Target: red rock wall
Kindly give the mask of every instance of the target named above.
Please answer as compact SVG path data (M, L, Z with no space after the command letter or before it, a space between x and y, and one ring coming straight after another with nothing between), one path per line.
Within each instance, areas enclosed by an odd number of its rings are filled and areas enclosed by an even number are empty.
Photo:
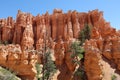
M83 29L85 24L89 24L89 25L93 26L92 32L91 35L91 39L90 41L86 41L85 46L86 53L85 56L85 61L84 66L85 64L85 69L88 79L89 80L99 80L102 78L98 75L101 75L101 70L99 64L99 59L101 59L100 55L101 56L103 56L110 60L113 60L116 65L117 65L117 69L120 69L119 60L119 38L120 34L114 29L110 27L110 24L105 21L103 17L103 13L98 11L98 10L89 11L88 13L80 13L76 11L68 11L67 13L63 13L62 10L59 10L55 9L53 13L54 14L49 14L47 11L46 14L34 16L28 13L24 13L20 11L19 10L15 21L10 17L7 19L0 19L0 40L4 41L8 41L11 43L20 44L22 51L24 51L28 49L30 50L35 48L35 49L39 50L43 49L46 40L46 44L55 52L54 55L56 60L55 62L57 66L57 67L60 71L60 73L58 77L58 80L70 80L72 79L72 75L76 66L76 65L72 63L70 56L71 53L68 52L70 44L74 39L78 38L78 33ZM110 48L110 50L112 50L111 54L105 49ZM112 47L111 44L111 42L112 43ZM109 44L111 45L107 45L108 44ZM2 61L1 64L2 66Z
M0 45L0 66L4 67L16 73L16 75L17 75L23 80L28 80L26 79L30 80L34 80L36 75L36 74L35 70L36 71L34 67L36 62L37 62L37 54L30 52L26 51L26 52L24 51L23 53L19 45L10 45L12 44L5 46L4 45Z
M57 41L60 35L64 41L65 40L66 40L68 35L69 36L72 38L77 38L78 36L79 31L84 28L84 24L90 24L94 25L95 24L91 22L93 21L94 22L92 18L91 17L95 18L94 17L92 13L93 12L98 12L97 14L99 14L99 12L98 11L94 11L87 13L79 13L75 11L70 11L67 13L63 13L62 10L54 10L53 14L51 15L47 13L42 15L32 16L32 15L28 13L24 13L20 11L18 11L17 17L15 22L10 16L6 21L6 19L2 19L0 20L0 24L2 28L2 31L1 36L4 36L1 38L3 41L7 41L12 40L13 43L20 44L22 39L23 33L25 29L25 28L29 22L31 24L33 28L34 38L35 44L36 42L39 38L43 38L44 34L45 36L45 32L47 33L46 35L50 37L52 37L53 40ZM9 37L6 37L7 36Z
M84 66L85 64L85 69L88 79L89 80L101 80L103 75L102 70L99 68L103 65L100 65L100 59L106 59L111 66L119 73L120 71L119 59L120 53L120 39L119 32L115 30L115 29L111 27L109 23L105 22L102 17L102 15L100 15L100 19L97 19L99 18L94 16L99 14L97 13L93 13L95 14L92 19L94 19L91 21L95 22L93 24L94 26L92 30L91 37L91 39L86 41L84 46L85 48L85 61Z

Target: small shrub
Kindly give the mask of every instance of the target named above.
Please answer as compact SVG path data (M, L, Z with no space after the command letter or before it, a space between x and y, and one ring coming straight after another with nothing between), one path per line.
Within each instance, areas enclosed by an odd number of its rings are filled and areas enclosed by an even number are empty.
M3 44L6 45L10 43L8 41L4 41Z
M35 67L36 67L37 72L36 76L37 80L42 80L40 76L42 69L42 68L39 63L36 63Z
M2 41L0 39L0 44L2 44Z
M117 78L117 76L116 75L112 75L111 78L111 80L116 80Z
M84 77L85 76L84 73L85 75L84 69L83 69L79 67L75 72L74 75L75 76L80 78L80 80L85 80Z
M6 45L11 44L7 41L0 41L0 44L2 44Z

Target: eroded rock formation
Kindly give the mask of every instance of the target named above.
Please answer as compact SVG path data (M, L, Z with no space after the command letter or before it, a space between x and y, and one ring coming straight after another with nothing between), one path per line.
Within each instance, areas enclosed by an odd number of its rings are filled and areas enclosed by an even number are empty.
M0 45L0 65L7 68L12 71L13 71L23 79L21 80L28 80L26 79L30 80L34 80L36 73L33 67L34 67L34 66L37 61L37 54L36 54L31 51L30 53L29 51L23 52L22 51L19 45L15 44L17 45L9 44L11 45L3 46L5 45Z
M118 75L117 80L119 80L120 75L119 73L120 71L119 64L120 46L119 47L120 43L120 39L118 31L117 31L113 28L111 27L109 23L104 21L102 17L102 15L98 15L100 16L96 18L98 20L93 21L95 26L93 27L91 35L91 39L86 41L84 46L85 48L86 53L85 54L85 70L87 74L88 80L104 80L104 78L105 78L107 74L112 77L112 75L115 75L117 73L119 76ZM106 68L107 69L104 64L101 64L101 60L105 61L106 62L114 69L115 69L114 74L113 73L109 75L108 73L106 74L103 70L103 68ZM95 17L95 12L94 15ZM89 59L90 58L92 59Z
M22 80L26 79L33 80L35 77L36 72L34 71L34 67L35 63L40 61L39 55L33 52L35 51L33 50L37 50L42 53L44 52L43 50L45 46L48 46L53 52L55 58L55 62L58 69L59 69L60 73L58 76L58 80L72 80L73 76L72 76L76 66L72 61L69 50L69 46L71 45L71 42L73 42L78 38L80 30L81 32L85 25L86 24L92 26L91 36L91 40L86 40L84 45L85 51L85 56L84 65L88 80L101 80L103 76L101 68L102 68L102 64L100 64L100 60L104 58L108 60L109 60L109 64L112 65L111 63L113 63L116 70L119 71L120 69L120 60L119 62L120 56L120 34L118 30L118 32L113 28L111 28L110 23L106 22L103 17L103 13L98 11L98 10L89 11L88 13L80 13L76 11L68 11L67 13L63 13L62 10L55 9L53 13L54 14L49 14L47 11L46 14L41 15L33 16L29 13L24 13L19 10L17 15L16 20L13 20L11 16L6 19L0 19L0 41L4 42L6 41L9 43L13 43L16 45L10 45L4 46L6 45L0 45L0 57L1 55L0 61L0 65L4 67L6 67L15 71L16 72L18 72L18 77L19 75L22 79Z

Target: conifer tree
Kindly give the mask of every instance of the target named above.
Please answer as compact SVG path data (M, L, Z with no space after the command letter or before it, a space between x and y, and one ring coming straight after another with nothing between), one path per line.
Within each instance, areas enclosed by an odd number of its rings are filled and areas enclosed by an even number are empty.
M80 45L82 45L85 41L87 38L89 41L90 37L91 31L92 26L91 28L88 24L85 24L85 26L83 30L81 32L80 30L79 37L80 42L81 41Z
M44 58L45 64L43 65L44 67L43 66L44 70L43 68L44 72L44 75L43 76L45 80L49 80L52 75L53 77L53 75L56 71L56 67L54 61L52 61L51 54L50 50L49 50L45 53Z
M39 78L39 80L50 80L50 79L56 71L56 67L55 63L52 59L51 54L52 54L48 46L47 41L48 41L47 30L44 36L44 46L42 52L43 50L42 57L42 66L44 66L40 69L38 70L42 70L38 72L43 75L42 76L42 77ZM39 63L39 65L40 65L40 64ZM40 68L40 67L39 66L39 68Z
M84 64L83 66L84 55L85 51L84 50L80 45L80 42L76 41L77 42L73 42L70 47L70 51L72 52L71 59L72 57L73 62L79 66L77 69L76 71L75 69L74 76L76 76L80 78L76 80L84 80L83 75L84 77Z
M36 64L37 75L36 76L38 80L50 80L50 79L54 74L56 71L56 66L53 60L52 59L50 50L49 49L45 52L47 53L44 53L42 61L42 64L37 64L39 63ZM43 76L38 76L41 75ZM41 66L42 65L42 68Z

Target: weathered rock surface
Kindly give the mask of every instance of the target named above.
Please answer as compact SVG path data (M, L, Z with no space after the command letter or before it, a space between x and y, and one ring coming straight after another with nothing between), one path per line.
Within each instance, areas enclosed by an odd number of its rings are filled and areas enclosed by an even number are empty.
M100 53L101 53L98 48L96 48L97 46L96 42L94 40L90 40L90 42L86 41L85 48L86 53L85 54L85 60L84 64L86 73L88 78L88 80L101 80L100 76L102 73L101 69L100 68L99 61L101 56Z
M41 15L33 16L29 13L24 13L20 11L19 10L17 16L16 20L13 20L11 16L6 19L0 19L0 41L7 41L10 43L18 44L16 45L6 45L8 46L1 45L0 48L0 57L1 55L0 61L0 65L11 69L18 73L18 74L23 80L28 78L29 80L33 80L35 76L35 71L33 71L35 63L38 61L36 60L41 61L40 60L36 58L40 56L35 54L33 50L37 50L41 52L42 53L45 46L50 47L53 52L55 57L55 61L56 65L60 72L58 76L58 80L72 80L72 75L74 71L76 66L72 61L69 50L69 47L71 43L72 42L78 38L78 35L80 31L84 28L85 24L91 25L92 26L91 39L86 41L84 46L85 50L85 60L84 64L86 73L88 78L88 80L101 80L102 71L101 69L102 65L99 62L103 57L109 60L111 66L113 62L115 66L115 68L118 72L120 69L120 39L120 31L117 31L113 28L111 28L110 23L106 22L103 17L103 13L98 11L98 10L89 11L88 13L80 13L76 11L68 11L67 13L63 13L62 10L55 9L53 13L54 14L49 14L47 11L46 14Z
M101 61L102 60L108 63L111 67L115 69L115 74L116 74L117 72L119 77L120 77L120 73L119 75L120 69L119 61L120 51L120 39L119 32L115 30L115 29L110 26L110 23L106 22L105 21L103 18L102 13L97 14L99 13L95 11L94 11L90 14L92 14L94 18L91 19L93 19L93 23L94 27L93 27L91 35L91 39L86 41L84 46L85 48L85 64L84 62L85 66L85 70L87 74L88 80L102 80L102 76L104 79L106 75L107 77L107 74L104 74L103 70L102 69L106 67L98 61ZM112 75L115 75L113 74L111 74L111 76L112 78ZM120 78L116 79L119 80L119 79ZM107 67L106 68L107 70Z
M28 80L26 79L30 80L34 80L36 74L34 73L36 73L34 69L34 66L37 61L37 55L31 51L32 52L28 51L24 51L23 53L19 45L15 45L9 44L11 45L3 46L5 45L0 45L0 65L9 69L12 71L13 71L23 79L21 80Z

